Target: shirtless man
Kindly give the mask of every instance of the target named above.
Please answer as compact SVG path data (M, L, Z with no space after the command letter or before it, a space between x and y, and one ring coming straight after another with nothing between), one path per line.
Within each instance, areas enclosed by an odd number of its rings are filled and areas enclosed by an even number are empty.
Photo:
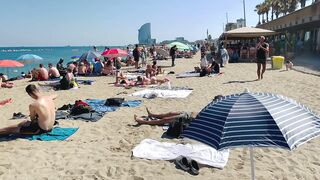
M49 77L53 79L55 78L59 78L60 76L60 74L57 68L55 67L50 63L48 64L49 70Z
M46 68L44 68L43 64L40 64L39 66L40 68L38 78L39 81L45 81L49 79L49 74Z
M51 131L54 125L55 119L55 107L54 102L53 100L57 97L56 95L48 96L44 96L35 85L31 84L26 87L26 91L30 97L31 97L36 100L35 101L29 105L30 117L31 121L25 120L22 122L18 124L3 128L0 129L0 135L17 134L39 134L49 132Z

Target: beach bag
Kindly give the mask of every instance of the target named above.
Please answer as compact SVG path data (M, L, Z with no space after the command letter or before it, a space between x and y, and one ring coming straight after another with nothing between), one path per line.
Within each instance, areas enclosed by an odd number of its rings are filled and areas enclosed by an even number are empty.
M207 70L206 69L202 69L200 72L200 77L206 76L207 74Z
M168 130L166 131L166 135L172 138L179 138L182 133L184 130L189 124L185 124L182 119L178 119L180 120L176 120L171 123L170 124Z
M86 113L89 113L93 111L94 110L90 107L92 106L80 104L79 105L75 105L71 110L70 114L73 115L78 115Z
M109 98L107 99L106 100L105 105L108 106L119 106L124 102L124 98Z

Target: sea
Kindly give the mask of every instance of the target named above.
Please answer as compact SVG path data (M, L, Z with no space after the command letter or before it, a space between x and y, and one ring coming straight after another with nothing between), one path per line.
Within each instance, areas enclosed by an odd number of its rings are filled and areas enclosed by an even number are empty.
M93 46L66 46L62 47L0 47L0 60L5 59L15 60L22 55L27 54L34 54L39 56L43 58L43 60L40 60L28 62L22 62L24 65L24 67L20 67L0 68L0 73L8 74L9 78L14 77L20 76L22 71L26 73L31 70L35 67L39 67L40 63L47 67L49 62L56 65L61 57L63 58L65 64L72 60L71 57L76 56L80 56L84 53L89 52L87 51L93 50ZM106 48L103 46L96 46L98 52L101 52ZM110 48L122 48L124 47L118 46L107 46Z

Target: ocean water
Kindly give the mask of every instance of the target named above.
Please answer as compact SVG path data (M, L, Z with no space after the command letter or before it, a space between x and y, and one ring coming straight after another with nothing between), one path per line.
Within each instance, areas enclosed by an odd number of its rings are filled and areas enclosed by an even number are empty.
M38 67L41 62L46 68L49 63L57 64L60 58L64 58L64 64L70 61L72 61L71 56L80 56L84 53L90 51L88 50L93 50L92 46L66 46L64 47L0 47L0 59L7 59L16 60L20 56L26 54L34 54L39 56L43 58L43 60L34 61L32 62L24 63L25 67L20 67L0 68L0 73L8 74L9 77L14 77L18 76L23 72L27 72L35 67ZM104 47L97 46L98 51L101 52L104 50ZM118 46L107 46L110 48L123 48Z

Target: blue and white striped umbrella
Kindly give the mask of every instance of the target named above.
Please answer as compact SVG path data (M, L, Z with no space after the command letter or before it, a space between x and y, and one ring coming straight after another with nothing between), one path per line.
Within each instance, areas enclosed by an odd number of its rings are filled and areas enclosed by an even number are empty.
M196 118L183 133L182 137L193 139L201 142L213 147L218 150L233 147L250 147L252 179L254 179L254 174L253 147L278 147L292 150L311 139L320 135L320 117L303 105L291 99L278 95L267 93L252 93L246 92L241 94L236 94L224 97L218 101L214 101L209 104L200 112Z
M311 139L320 135L320 118L308 108L301 104L291 99L278 95L267 93L247 93L237 94L227 96L216 102L212 102L201 111L196 118L184 132L183 137L191 138L211 146L217 149L222 149L231 147L248 146L270 147L269 146L279 147L291 150Z

